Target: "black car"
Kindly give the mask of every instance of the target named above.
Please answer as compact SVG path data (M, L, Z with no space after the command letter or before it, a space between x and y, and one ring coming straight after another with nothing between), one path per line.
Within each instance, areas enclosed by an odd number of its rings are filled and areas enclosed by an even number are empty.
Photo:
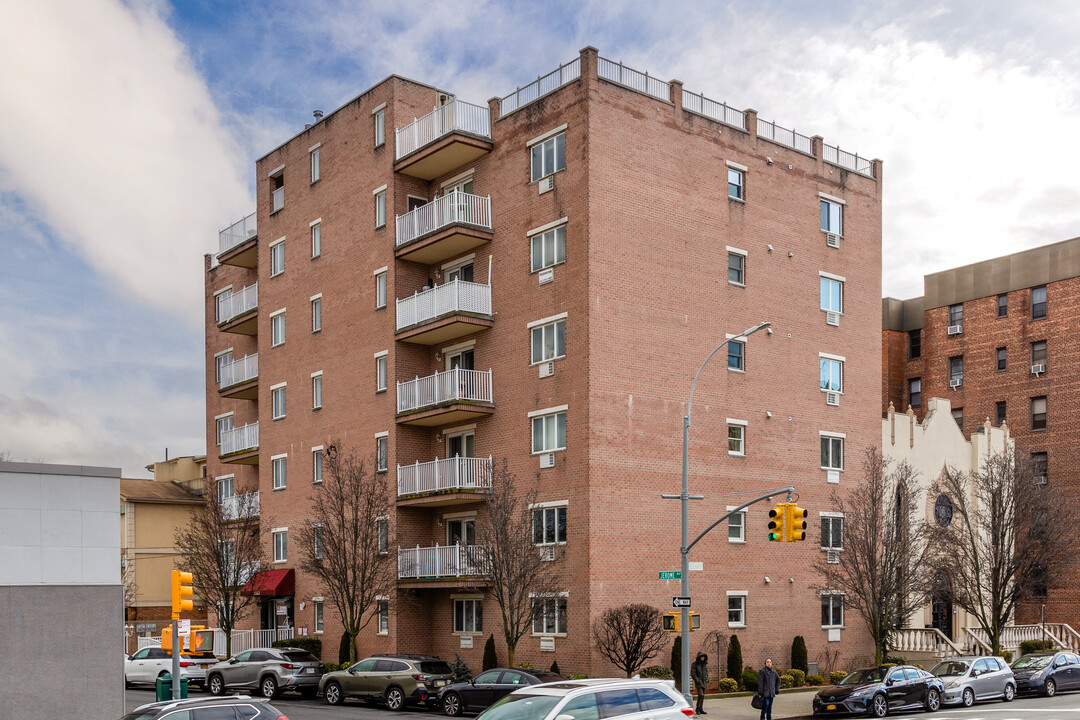
M526 686L566 680L560 675L545 671L537 671L507 668L494 668L483 672L468 682L457 683L446 686L438 694L438 704L447 716L458 716L467 711L479 711L485 709L516 689Z
M120 720L221 720L225 718L242 718L246 720L280 720L286 716L263 699L238 695L229 697L172 700L147 704L124 716Z
M1044 652L1028 654L1015 661L1012 666L1016 681L1016 689L1018 693L1041 693L1050 697L1060 690L1080 689L1080 657L1071 652Z
M939 709L944 688L942 681L928 672L912 666L883 666L860 669L848 675L836 685L828 687L818 692L813 701L813 711L815 715L855 714L870 714L876 717L884 717L891 711L895 711L921 708L931 713Z

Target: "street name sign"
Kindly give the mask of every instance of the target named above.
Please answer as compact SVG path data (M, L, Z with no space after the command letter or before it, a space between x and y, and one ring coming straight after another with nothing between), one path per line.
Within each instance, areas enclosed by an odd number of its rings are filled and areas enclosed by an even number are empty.
M691 608L691 596L673 596L672 600L672 604L673 608Z
M682 576L681 571L659 571L659 580L670 580L681 579Z

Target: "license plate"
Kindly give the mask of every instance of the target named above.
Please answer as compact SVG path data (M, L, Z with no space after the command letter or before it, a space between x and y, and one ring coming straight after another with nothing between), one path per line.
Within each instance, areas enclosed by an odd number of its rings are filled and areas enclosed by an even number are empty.
M316 669L308 667L310 668L305 668L303 672L306 674L314 674Z
M201 667L201 669L205 670L209 668L209 665L207 664L203 664L199 666Z
M826 709L831 711L836 709L836 705L830 704L831 705L827 705Z
M446 685L446 681L444 680L436 680L435 682L435 686L438 687L442 687Z

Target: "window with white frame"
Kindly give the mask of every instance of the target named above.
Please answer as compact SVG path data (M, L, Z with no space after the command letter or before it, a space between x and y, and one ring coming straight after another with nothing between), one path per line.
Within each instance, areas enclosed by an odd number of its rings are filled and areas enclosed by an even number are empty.
M322 296L319 294L311 298L312 324L312 333L316 333L321 331L321 306Z
M234 497L234 475L219 476L217 479L218 498L219 504L224 504L229 498Z
M822 310L843 313L843 293L844 279L837 276L822 273L820 277L820 306Z
M283 309L271 315L271 346L277 346L285 343L285 310Z
M375 194L375 228L382 228L386 223L386 192L384 190Z
M272 531L274 563L287 562L287 528L274 530Z
M532 453L536 454L560 450L565 450L566 442L566 412L557 412L550 414L537 416L532 418Z
M820 448L821 468L827 470L843 470L844 440L844 436L840 434L828 434L822 433L820 439Z
M271 387L272 401L272 419L277 420L284 418L286 415L286 383Z
M287 455L272 456L273 490L284 489L287 485Z
M823 628L834 627L843 627L843 616L844 606L843 595L838 593L826 593L821 595L821 624Z
M310 151L311 183L317 182L320 178L320 148L317 146Z
M836 199L832 198L828 199L822 197L820 201L821 230L830 233L843 236L843 204Z
M225 305L230 302L233 292L232 285L214 292L215 306L215 322L220 323L224 321L227 317L231 315L231 305L227 311Z
M746 608L747 592L743 591L727 591L728 609L728 627L746 627Z
M746 252L728 247L728 282L740 286L745 286L746 282Z
M843 371L844 359L833 356L827 356L821 353L819 356L820 372L820 388L824 391L830 391L843 392Z
M843 550L843 528L844 518L842 514L836 513L822 513L820 518L821 526L821 548L824 550Z
M388 359L386 351L383 351L382 354L377 355L375 359L376 363L376 374L377 378L376 391L381 393L387 389L387 363Z
M285 250L284 239L278 241L270 247L271 253L271 277L284 273L285 268Z
M215 354L215 382L220 384L221 380L223 367L233 362L232 348L229 349Z
M530 154L531 162L531 178L530 182L534 182L546 176L565 169L565 132L560 132L558 134L532 145Z
M321 483L323 480L323 473L324 451L323 446L318 446L312 449L312 453L313 483Z
M388 634L389 604L389 597L382 596L377 598L377 613L378 617L377 624L377 634L384 635Z
M558 596L532 597L533 617L533 634L566 634L567 608L567 598L564 594Z
M745 543L746 510L736 512L731 512L728 519L728 537L729 543ZM735 507L729 506L727 511L734 511Z
M745 175L744 170L729 166L727 171L728 181L728 194L729 198L737 200L745 200L744 193Z
M728 454L731 455L741 456L745 455L745 446L747 422L742 420L735 420L727 418L728 432Z
M316 559L322 559L323 555L323 526L320 524L314 524L312 527L313 557Z
M316 221L311 224L311 258L318 258L321 254L321 221Z
M384 435L376 438L377 442L376 470L382 472L388 470L388 436Z
M454 633L477 633L482 632L482 599L476 598L469 598L465 599L453 599L453 606L454 622L453 629Z
M377 533L377 549L380 554L385 554L388 552L389 544L388 527L389 523L389 518L384 516L376 519Z
M565 319L561 319L554 322L531 327L531 363L535 364L559 358L565 357Z
M544 268L551 267L566 261L565 237L565 224L558 227L532 235L530 240L531 250L531 272L536 272Z
M745 343L732 340L727 343L727 365L729 370L745 371L745 360L744 356L745 348Z
M322 407L323 395L323 379L321 371L312 374L311 378L312 384L312 409L319 409Z
M216 442L219 447L222 444L223 434L233 429L233 413L231 413L216 417Z
M382 308L386 307L387 297L387 280L385 269L379 272L376 272L375 277L376 289L376 309Z
M314 616L314 633L322 633L324 629L324 600L313 600Z
M374 128L374 146L379 147L385 143L385 108L383 107L373 112Z
M567 508L565 504L557 506L534 507L532 514L533 545L541 545L565 544L566 540Z

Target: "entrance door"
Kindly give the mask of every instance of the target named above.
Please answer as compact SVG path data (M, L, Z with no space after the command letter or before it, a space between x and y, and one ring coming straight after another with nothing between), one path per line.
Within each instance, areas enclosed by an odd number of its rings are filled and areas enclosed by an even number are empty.
M932 627L936 628L942 632L945 636L951 640L953 639L953 604L937 596L932 597Z
M474 444L475 438L474 433L470 432L452 436L447 438L447 457L451 458L458 457L468 458L475 457L474 452Z
M473 349L469 349L446 355L446 366L447 370L459 369L474 370L474 353Z
M408 211L412 212L411 211L419 207L426 205L429 201L425 198L421 198L416 196L408 195Z
M448 519L446 523L447 531L447 546L459 545L475 545L475 518L470 517L468 518L462 518Z
M446 272L446 282L451 282L455 280L460 280L469 282L473 282L474 263L470 263L453 268Z

